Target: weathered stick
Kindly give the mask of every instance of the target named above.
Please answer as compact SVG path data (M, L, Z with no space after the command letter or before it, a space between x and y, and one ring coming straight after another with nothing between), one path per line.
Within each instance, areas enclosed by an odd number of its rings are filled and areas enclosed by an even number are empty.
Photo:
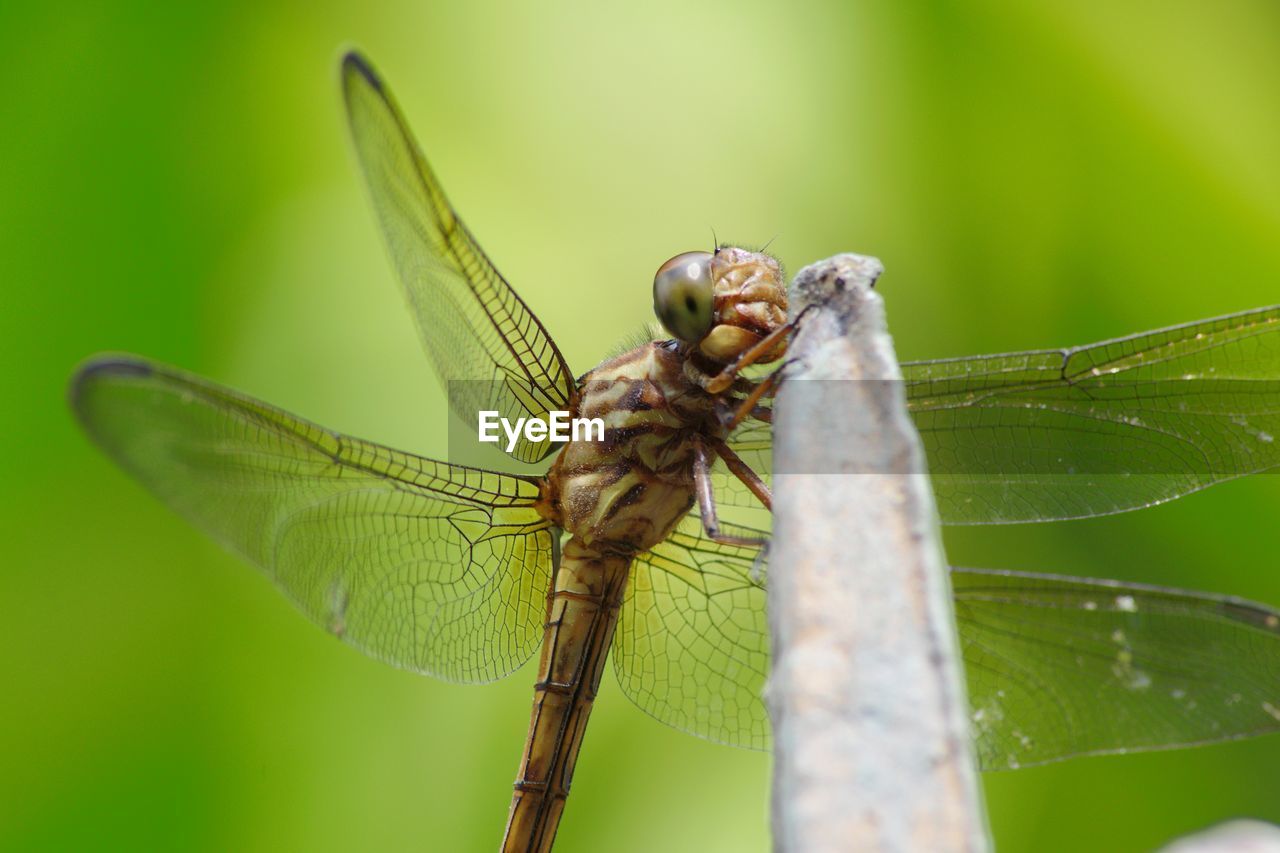
M788 349L788 363L774 413L774 538L770 552L769 603L773 667L766 693L776 739L773 802L774 848L780 851L980 851L990 847L972 747L949 581L921 444L906 409L900 372L885 324L882 301L872 288L883 267L874 257L840 255L801 270L792 288L791 312L811 306Z
M1162 848L1161 853L1277 853L1280 849L1280 830L1277 826L1259 821L1243 819L1225 822L1209 829L1174 841Z

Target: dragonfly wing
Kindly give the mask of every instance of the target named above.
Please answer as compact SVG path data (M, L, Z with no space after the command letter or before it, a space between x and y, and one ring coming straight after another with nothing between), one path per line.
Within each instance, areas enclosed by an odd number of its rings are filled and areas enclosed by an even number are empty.
M984 769L1011 769L1081 755L1162 749L1244 737L1280 730L1280 612L1247 600L1137 584L1011 572L954 569L951 574L979 761Z
M478 682L496 679L520 666L540 644L556 538L534 506L540 492L536 480L444 464L337 434L194 376L133 356L99 358L83 367L72 382L72 405L87 431L108 454L163 501L212 537L261 568L311 619L358 648L393 665L455 681Z
M983 769L1009 769L1085 755L1162 749L1232 739L1280 730L1280 611L1237 598L1136 584L1018 572L952 569L951 578L978 755ZM705 540L697 516L688 516L665 542L636 559L611 653L623 691L644 711L669 725L720 743L766 749L771 736L761 694L767 674L769 647L763 572L755 551ZM740 536L757 532L735 527Z
M623 690L643 711L676 728L718 742L761 750L769 746L769 723L761 695L767 674L768 640L763 579L754 579L752 568L759 549L718 544L703 537L700 519L690 514L658 547L635 557L611 652L615 672ZM734 534L752 536L757 532L730 525Z
M491 263L449 203L389 92L370 65L356 53L349 53L342 64L343 87L353 141L387 244L426 350L436 372L448 386L451 409L469 425L481 410L492 410L509 419L544 416L549 411L567 409L574 382L564 358L542 325ZM521 439L511 454L523 462L537 461L555 449L556 444Z
M909 405L923 441L942 519L950 523L1000 523L1055 520L1108 514L1157 504L1222 481L1280 467L1280 307L1271 307L1067 350L1030 352L902 364Z
M924 444L942 521L956 524L1011 523L1089 517L1151 506L1235 477L1280 468L1280 308L1272 307L1067 350L1051 350L903 363L908 403ZM771 429L768 423L747 423L728 442L762 477L771 475ZM712 474L719 503L751 506L754 498L719 465Z

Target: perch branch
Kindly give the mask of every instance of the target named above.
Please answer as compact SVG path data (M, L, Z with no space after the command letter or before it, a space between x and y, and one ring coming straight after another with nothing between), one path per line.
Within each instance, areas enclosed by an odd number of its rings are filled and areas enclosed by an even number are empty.
M788 349L788 362L777 398L774 429L774 538L770 552L769 611L774 663L766 693L775 735L773 798L774 849L781 851L981 851L990 847L971 742L949 581L921 443L907 412L900 371L885 324L882 301L872 288L883 267L872 257L840 255L801 270L793 285L791 311L811 307Z

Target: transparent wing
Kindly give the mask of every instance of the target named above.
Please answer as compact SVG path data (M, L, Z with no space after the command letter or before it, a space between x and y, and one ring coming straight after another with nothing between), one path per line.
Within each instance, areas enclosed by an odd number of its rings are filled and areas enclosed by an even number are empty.
M368 654L397 666L456 681L487 682L515 670L539 645L557 539L534 507L539 490L534 480L444 464L330 432L265 404L168 367L130 356L98 358L80 369L72 384L71 404L88 433L119 464L191 523L262 569L314 621Z
M1243 475L1280 467L1280 307L1271 307L1066 350L1046 350L902 364L909 408L922 437L942 521L955 525L1061 520L1109 514L1153 505ZM770 425L752 424L737 431L728 443L762 475L772 470ZM751 498L729 473L720 469L712 472L718 495L729 505L750 505Z
M1080 755L1162 749L1244 737L1280 730L1280 612L1245 600L1159 587L1024 573L954 569L952 579L979 760L984 769L1009 769Z
M474 424L478 410L493 410L510 419L544 416L548 411L565 409L573 389L573 375L543 326L494 267L450 205L387 88L365 59L350 52L342 63L343 86L353 140L386 241L428 355L438 375L447 383L451 408L465 423ZM544 458L557 445L521 439L511 454L523 463Z
M949 523L1006 523L1088 517L1154 505L1241 475L1269 470L1280 465L1280 318L1280 308L1272 307L1061 351L1030 352L903 364L909 405L923 440L942 518Z
M951 575L979 760L983 769L1006 769L1091 754L1162 749L1243 737L1280 730L1280 611L1240 599L1143 585L1027 573L954 569ZM699 519L689 515L669 539L636 561L611 652L623 691L644 710L669 725L715 741L761 749L769 746L768 718L761 698L769 655L762 565L753 572L757 550L722 545L703 538ZM736 526L734 532L750 536L754 531Z
M752 579L752 566L759 549L723 545L701 537L701 520L690 514L666 540L634 561L611 652L615 672L623 690L643 711L676 728L721 743L759 749L768 748L769 725L761 694L767 672L768 640L763 581ZM754 532L734 527L730 532L751 536Z

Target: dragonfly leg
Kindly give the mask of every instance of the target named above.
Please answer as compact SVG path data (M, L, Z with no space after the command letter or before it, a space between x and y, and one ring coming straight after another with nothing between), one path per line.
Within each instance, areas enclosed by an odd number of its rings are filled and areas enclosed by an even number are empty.
M743 406L740 414L738 406L732 405L735 401L719 401L725 405L716 405L715 414L718 423L722 425L726 430L731 431L737 427L743 421L748 419L772 424L772 410L771 406L756 405L748 410Z
M718 374L710 379L705 386L708 392L714 394L721 393L732 385L740 371L754 363L772 349L783 338L790 333L795 326L796 321L794 320L777 328L741 354Z
M713 491L709 475L712 461L705 440L700 436L695 436L693 440L694 454L694 474L696 494L703 527L707 537L716 542L724 544L753 547L762 547L767 544L767 540L762 538L738 536L722 533L719 526Z
M793 331L813 305L808 305L797 315L788 322L774 330L738 356L734 361L706 383L705 388L709 393L718 394L729 388L742 370L753 364L768 352L783 338Z
M741 402L728 420L724 424L727 429L731 431L748 417L754 417L771 422L772 410L758 405L759 401L776 387L779 381L780 369L770 374L764 379L756 384L748 396ZM761 417L760 413L768 413L765 417Z
M752 493L766 509L772 510L770 489L763 479L724 442L716 439L712 444L716 453L724 462L726 466Z

